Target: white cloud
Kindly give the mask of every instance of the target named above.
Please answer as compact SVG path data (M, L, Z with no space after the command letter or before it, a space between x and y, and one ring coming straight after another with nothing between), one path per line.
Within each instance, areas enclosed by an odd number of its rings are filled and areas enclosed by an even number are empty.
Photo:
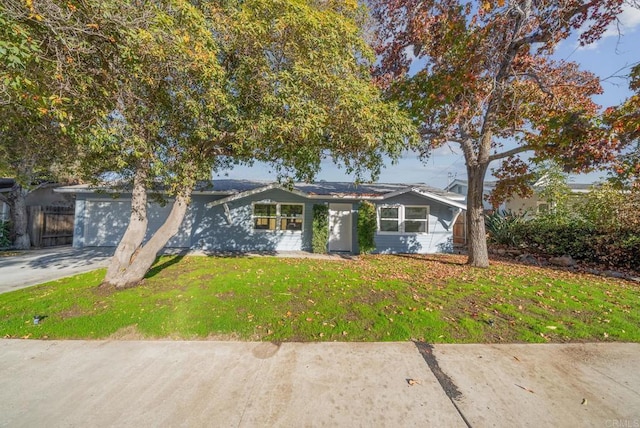
M640 9L627 4L624 5L622 13L618 16L618 20L609 25L602 38L618 36L619 33L627 35L635 31L640 25Z
M602 41L607 38L628 35L635 32L640 26L640 8L635 7L625 2L621 14L607 28L599 40L585 46L578 46L577 50L594 50L600 47Z

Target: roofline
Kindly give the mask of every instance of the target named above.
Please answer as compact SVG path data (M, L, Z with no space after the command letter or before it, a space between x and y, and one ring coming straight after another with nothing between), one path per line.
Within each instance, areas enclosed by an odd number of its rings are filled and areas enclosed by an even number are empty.
M271 183L271 184L242 192L232 194L226 193L230 196L218 200L209 202L204 205L209 208L227 203L270 190L275 190L273 189L281 190L303 197L307 198L310 196L305 193L294 189L290 189L277 183Z
M399 190L385 195L382 199L386 199L410 192L413 192L425 197L429 198L450 206L465 210L468 209L466 205L445 197L439 196L430 192L425 192L418 188L412 187L407 187L409 188Z
M197 195L222 195L226 197L206 203L205 206L209 208L220 205L271 190L282 190L287 192L307 199L316 200L325 200L329 199L338 200L355 200L360 201L364 200L381 201L406 193L412 192L424 197L437 201L446 205L465 210L467 209L466 205L451 198L440 196L428 191L423 191L419 188L411 186L385 194L375 195L339 194L310 194L296 189L292 189L277 183L271 183L260 187L240 192L211 190L211 191L196 190L191 193ZM60 193L93 194L99 192L103 192L109 194L130 193L130 190L124 191L119 191L108 187L84 185L77 185L55 188L54 191ZM161 194L167 194L167 191L160 191Z
M83 187L69 186L54 188L54 192L59 193L89 194L92 194L100 192L112 194L127 194L131 193L131 189L123 190L117 190L106 187L86 187L86 185L78 185ZM195 190L190 193L196 195L230 195L234 193L227 191L205 190ZM150 192L153 193L168 194L168 192L164 190L156 192Z

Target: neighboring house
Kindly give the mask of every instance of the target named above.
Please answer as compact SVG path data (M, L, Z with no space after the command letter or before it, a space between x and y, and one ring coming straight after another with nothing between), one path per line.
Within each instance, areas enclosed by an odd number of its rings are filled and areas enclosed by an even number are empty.
M206 251L232 251L243 252L266 251L311 251L312 237L313 207L317 204L327 205L329 212L329 236L327 247L330 252L358 253L357 222L359 204L364 200L373 202L377 208L378 228L375 238L377 253L430 253L451 251L454 238L454 224L466 208L460 196L424 185L386 184L362 184L321 182L314 184L295 184L291 189L276 183L239 180L217 180L198 187L192 195L192 202L179 231L168 243L166 247L199 249ZM73 247L116 246L124 233L130 214L130 194L122 194L114 198L108 189L97 189L84 185L60 188L56 191L77 195ZM148 212L150 232L157 230L170 211L170 205L161 206L156 203L150 203Z
M26 207L38 206L61 207L74 207L74 198L72 194L61 194L53 190L61 185L54 183L42 183L28 193L26 197ZM14 179L10 178L0 178L0 192L4 197L8 197L9 193L13 190L16 183ZM10 220L10 212L9 205L0 200L0 220Z
M57 183L43 182L34 187L26 196L24 202L26 208L27 222L27 229L31 239L31 245L35 247L43 247L59 245L67 245L71 243L71 226L73 222L73 208L75 203L73 194L65 194L57 193L53 190L61 185ZM10 194L16 190L16 181L12 178L0 178L0 221L11 221L11 206L2 199L9 199Z
M468 181L459 179L455 179L445 187L445 191L454 193L462 196L465 204L468 191ZM495 186L496 182L492 181L485 181L483 189L483 206L485 210L490 210L494 209L491 204L487 201L486 196L490 194ZM504 209L504 203L498 209Z
M15 183L14 179L4 178L0 178L0 194L5 197L10 193ZM9 205L2 200L2 197L0 197L0 221L10 221L10 210Z
M546 212L550 209L549 202L541 198L539 192L545 185L545 179L542 178L531 185L534 192L531 197L525 198L515 195L503 203L498 207L494 207L488 202L486 197L492 192L496 185L496 181L485 181L483 194L485 197L483 203L484 209L488 211L496 209L500 211L508 211L526 213L533 215ZM444 190L462 195L466 198L468 186L467 180L455 179ZM582 195L589 192L593 184L570 183L570 181L567 185L571 192L571 197L578 199Z

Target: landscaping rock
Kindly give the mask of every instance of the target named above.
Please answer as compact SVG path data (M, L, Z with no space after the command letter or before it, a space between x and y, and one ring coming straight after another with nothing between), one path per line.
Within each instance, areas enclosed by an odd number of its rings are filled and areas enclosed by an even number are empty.
M538 260L533 256L530 254L521 254L516 258L519 262L532 265L536 265L539 266L540 264Z
M611 270L607 270L602 273L604 276L614 278L625 278L628 276L624 274L624 273L616 271Z
M572 257L568 255L566 255L559 257L555 257L549 258L549 263L558 266L564 267L568 267L575 266L576 262Z

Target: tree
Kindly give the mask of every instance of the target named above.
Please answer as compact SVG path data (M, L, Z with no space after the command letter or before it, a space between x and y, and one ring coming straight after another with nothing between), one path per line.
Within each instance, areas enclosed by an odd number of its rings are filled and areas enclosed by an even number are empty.
M94 87L96 74L86 72L98 69L104 42L88 42L94 37L93 28L84 25L92 20L85 18L81 24L73 18L77 8L70 2L41 1L37 3L37 9L32 2L8 0L0 4L0 175L14 178L17 184L3 200L10 205L13 242L14 248L29 249L30 241L27 226L26 196L42 182L67 180L69 171L64 167L74 164L77 157L77 148L74 144L73 131L68 125L72 122L76 129L95 118L100 93L89 92L88 88Z
M390 97L401 102L419 126L423 142L421 153L426 156L434 148L450 143L459 145L465 159L469 184L467 198L467 227L469 242L469 264L480 268L489 265L482 209L483 183L490 162L503 161L502 170L504 177L524 176L528 168L517 156L525 151L533 152L533 159L560 158L566 168L583 169L609 159L617 143L605 137L596 120L598 107L589 98L600 91L599 81L594 75L579 70L577 64L552 60L550 56L558 43L574 32L583 31L579 37L581 43L588 43L598 38L620 11L622 0L590 1L569 0L565 2L517 0L485 0L467 3L456 0L372 0L373 14L378 22L377 51L382 58L377 71L379 83L385 87Z
M633 186L640 187L640 64L636 64L631 70L630 77L630 87L635 93L619 106L607 109L604 115L605 121L612 131L621 141L623 146L621 155L614 160L612 167L612 179L622 186Z
M375 178L382 164L382 153L397 157L414 128L392 103L384 102L369 74L374 57L362 38L361 24L366 15L357 2L330 2L319 0L267 0L190 2L185 0L76 2L44 0L27 7L18 21L47 35L55 34L61 49L78 40L81 54L72 57L74 64L90 65L77 77L92 84L91 98L80 97L80 105L87 103L93 122L90 128L76 125L90 122L70 121L74 137L84 176L95 181L115 174L122 184L121 190L131 192L132 208L130 222L110 264L104 282L121 288L138 284L155 259L158 252L177 231L184 217L197 179L210 177L210 171L232 163L260 160L272 163L281 179L313 179L323 158L332 157L360 180L368 170ZM172 208L166 221L146 243L148 194L161 190Z

